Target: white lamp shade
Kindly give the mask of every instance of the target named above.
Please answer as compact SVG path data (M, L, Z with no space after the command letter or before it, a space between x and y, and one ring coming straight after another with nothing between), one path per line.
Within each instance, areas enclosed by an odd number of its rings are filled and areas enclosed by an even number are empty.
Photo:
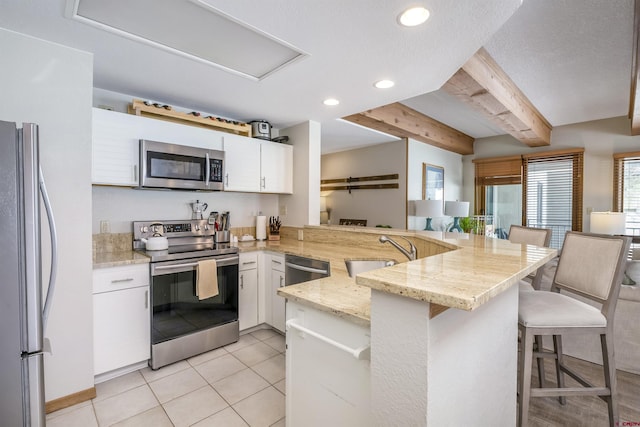
M623 235L626 231L626 213L614 212L591 212L590 219L590 230L592 233L612 235Z
M445 215L453 217L467 217L469 213L469 208L470 202L458 201L445 201Z
M442 203L443 204L441 200L416 200L415 203L416 212L416 216L430 218L443 217L442 207Z

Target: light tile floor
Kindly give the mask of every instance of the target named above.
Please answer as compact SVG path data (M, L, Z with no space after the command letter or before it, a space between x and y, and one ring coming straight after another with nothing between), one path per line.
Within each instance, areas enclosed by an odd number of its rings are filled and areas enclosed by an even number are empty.
M89 427L93 426L162 427L166 426L229 427L253 427L266 426L283 427L285 423L285 338L271 329L262 329L241 336L238 342L153 371L149 367L96 385L97 398L47 415L47 427Z

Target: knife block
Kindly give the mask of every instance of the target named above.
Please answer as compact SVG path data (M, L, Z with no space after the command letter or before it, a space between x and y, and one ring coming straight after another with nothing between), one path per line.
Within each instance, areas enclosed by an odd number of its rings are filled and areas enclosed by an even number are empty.
M271 241L279 241L280 239L280 237L279 232L275 233L274 232L270 232L268 236L268 240Z

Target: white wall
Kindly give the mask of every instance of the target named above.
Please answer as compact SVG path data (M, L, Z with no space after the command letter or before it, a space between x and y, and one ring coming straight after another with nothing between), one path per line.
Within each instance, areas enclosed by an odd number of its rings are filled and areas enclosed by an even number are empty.
M321 126L319 122L309 121L280 131L280 135L287 135L294 148L293 155L293 195L280 195L280 215L283 225L295 226L312 225L318 225L320 221L320 189L320 159L321 137Z
M91 222L91 117L93 58L90 54L20 34L0 29L0 50L3 64L0 68L0 120L39 123L41 163L57 224L59 241L59 262L57 286L45 335L51 340L52 354L45 354L45 399L49 401L93 387L92 295ZM50 250L47 227L43 225L43 261L48 264Z
M586 211L591 208L595 211L604 211L612 209L612 190L613 168L612 153L636 151L640 148L640 136L630 136L630 129L629 120L625 117L613 118L555 127L552 132L551 145L547 147L530 148L508 135L476 140L474 147L474 155L464 156L464 198L473 201L474 185L474 166L472 162L472 158L484 158L579 147L585 149L584 161L583 202L583 230L588 232L590 224L589 216Z
M212 211L224 212L229 210L231 218L230 227L248 227L255 226L255 217L260 211L265 216L277 215L278 209L278 195L266 194L222 192L201 192L162 190L140 190L122 187L94 186L92 191L93 201L92 226L93 234L100 233L100 221L104 220L109 221L110 229L112 233L132 232L132 221L155 220L171 220L190 219L192 212L190 203L199 200L208 204L208 209L204 212L205 218Z
M368 221L367 225L371 227L378 225L389 225L394 228L406 229L406 172L407 156L406 141L402 140L367 147L323 155L321 165L321 175L323 180L328 179L395 174L399 174L399 189L391 189L352 190L351 194L347 190L325 191L321 192L327 196L327 205L331 210L331 224L339 224L339 218L364 219ZM360 182L364 185L374 183Z
M463 184L463 171L462 156L421 142L410 139L408 147L407 190L407 200L422 200L422 165L425 163L443 167L444 169L444 194L445 200L473 200L466 197L462 192ZM424 229L425 223L425 218L419 217L415 217L415 206L409 202L407 229ZM450 218L433 219L433 223L435 230L444 223L451 222Z

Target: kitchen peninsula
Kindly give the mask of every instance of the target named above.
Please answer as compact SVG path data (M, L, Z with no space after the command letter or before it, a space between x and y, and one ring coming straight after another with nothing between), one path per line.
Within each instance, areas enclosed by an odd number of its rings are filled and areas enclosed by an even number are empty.
M516 419L517 302L517 281L556 256L556 250L511 243L507 241L465 234L307 226L304 230L306 251L313 252L310 246L334 246L334 252L326 258L331 260L332 277L279 289L278 294L288 299L287 314L287 389L297 391L287 394L287 420L294 425L436 425L513 425ZM355 280L347 276L342 257L401 258L401 254L378 243L377 238L382 235L410 237L418 248L418 259L358 275ZM335 348L320 351L323 340ZM313 396L314 405L306 405L305 396ZM317 357L314 363L299 359ZM331 369L324 369L323 363L334 365Z

